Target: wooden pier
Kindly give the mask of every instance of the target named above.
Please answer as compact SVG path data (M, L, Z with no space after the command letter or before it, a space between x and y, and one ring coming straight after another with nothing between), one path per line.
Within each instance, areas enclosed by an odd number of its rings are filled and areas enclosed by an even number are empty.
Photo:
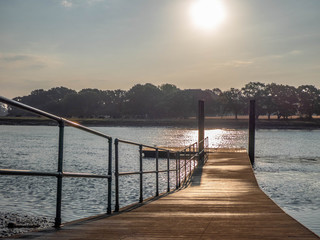
M196 171L189 186L176 192L152 201L143 204L139 207L107 217L102 217L66 225L59 230L30 233L23 237L29 239L58 239L62 240L71 239L179 239L223 239L230 240L235 239L239 240L258 239L291 239L308 240L320 238L284 212L260 190L254 175L247 153L242 151L226 151L209 153L209 160L204 166Z

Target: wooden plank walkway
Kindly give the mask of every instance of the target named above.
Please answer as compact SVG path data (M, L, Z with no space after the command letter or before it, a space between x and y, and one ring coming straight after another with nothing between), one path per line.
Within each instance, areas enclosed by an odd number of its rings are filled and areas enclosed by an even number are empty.
M68 225L59 230L45 233L41 232L31 234L26 238L43 239L128 239L223 239L230 240L235 239L239 240L258 239L304 239L308 240L320 238L285 213L264 194L259 188L253 173L247 154L243 152L217 152L209 154L209 160L204 167L197 170L189 187L146 204L136 209L106 218Z

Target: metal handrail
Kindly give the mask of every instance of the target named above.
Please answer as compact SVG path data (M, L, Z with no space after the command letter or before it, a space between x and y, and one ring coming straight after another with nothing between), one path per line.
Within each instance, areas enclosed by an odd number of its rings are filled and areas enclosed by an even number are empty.
M9 99L2 96L0 96L0 102L6 103L6 104L20 108L25 110L45 117L58 122L59 123L65 123L71 126L82 130L96 135L102 137L109 139L113 138L103 133L90 128L84 126L80 124L61 117L55 115L27 105L14 100Z
M58 176L67 177L78 177L97 178L110 178L113 176L109 175L103 175L87 173L82 173L64 172L60 173L56 172L42 172L26 170L8 169L0 169L0 175L13 175L32 176L49 176L60 177Z
M57 121L59 128L58 166L57 172L42 172L26 170L8 169L0 169L0 175L13 175L36 176L48 176L57 177L57 193L56 210L55 227L58 228L61 226L61 213L62 191L62 179L65 177L108 178L108 195L107 212L109 215L112 211L111 206L112 178L112 137L100 132L84 126L80 124L35 108L19 102L5 98L0 95L0 101L5 103L45 117ZM201 158L199 157L205 155L205 148L208 147L208 137L198 142L192 143L183 149L178 151L174 151L169 149L156 147L120 139L115 139L114 143L115 145L115 212L119 211L119 176L139 174L140 176L140 191L139 202L143 202L143 174L156 174L156 196L159 196L159 173L167 173L167 192L170 192L170 172L176 172L176 189L184 186L191 177L200 160L207 161L207 156ZM101 175L89 173L83 173L63 172L64 134L64 128L65 124L104 138L108 140L108 175ZM133 172L119 172L119 151L118 147L119 143L130 144L130 145L139 146L139 159L140 167L139 171ZM152 171L143 171L142 150L144 148L156 149L156 170ZM167 153L167 170L159 170L159 151L163 151ZM175 169L170 169L170 154L175 154ZM204 146L203 150L199 152L200 143L204 143ZM187 163L189 163L189 171L187 171ZM183 159L180 157L183 153ZM192 160L193 162L193 169L192 166Z
M11 106L17 107L22 109L50 119L56 121L59 127L59 135L58 158L58 167L57 172L41 172L25 170L7 169L0 169L0 175L13 175L36 176L52 176L57 178L57 192L55 226L58 229L61 225L61 215L62 193L62 179L65 177L74 177L97 178L108 178L108 194L107 213L111 215L111 206L112 198L111 200L112 182L112 137L105 134L84 126L80 124L58 116L52 114L41 110L13 100L0 96L0 101ZM64 128L65 124L69 125L100 137L106 138L108 141L108 175L100 175L88 173L84 173L64 172L63 169L64 136Z
M147 145L139 143L126 140L118 139L119 142L128 144L137 146L141 146L145 148L149 148L156 149L163 151L167 151L165 152L169 151L170 153L174 153L177 151L173 151L169 149L156 147L154 146Z
M143 202L143 174L156 174L156 193L154 197L159 196L159 173L167 173L167 191L165 192L170 192L170 172L176 172L176 189L177 189L184 185L192 175L195 168L198 164L200 154L205 150L199 153L197 147L200 144L196 142L191 144L179 151L174 151L169 149L161 148L155 146L151 146L135 142L120 139L116 138L114 142L115 146L115 212L118 212L120 208L119 197L119 176L136 175L140 175L139 180L140 184L139 188L139 203ZM127 144L139 147L139 163L140 167L139 171L129 172L119 172L119 143ZM143 148L150 148L155 150L156 170L143 171ZM159 151L165 151L167 154L167 170L159 170ZM170 153L175 155L175 160L176 162L175 169L170 169ZM184 160L181 161L181 156L182 152L184 155ZM181 173L184 169L183 180L181 177ZM187 163L189 163L189 171L187 171ZM185 164L181 164L182 161ZM193 162L193 168L192 165L192 160Z
M197 146L198 144L198 142L195 142L191 144L180 150L182 151L186 150L194 146Z

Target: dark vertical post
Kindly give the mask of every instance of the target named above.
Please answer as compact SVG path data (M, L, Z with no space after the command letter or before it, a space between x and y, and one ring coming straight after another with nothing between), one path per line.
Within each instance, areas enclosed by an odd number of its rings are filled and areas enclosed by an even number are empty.
M196 144L195 142L192 146L192 155L196 154L195 153L195 144Z
M111 200L112 190L112 138L109 138L108 141L109 148L108 151L108 176L109 174L108 183L108 197L107 210L107 214L111 214L111 204L112 198Z
M171 191L170 190L170 153L171 152L167 151L167 192Z
M119 140L116 138L114 142L115 146L115 212L118 212L119 210L119 155L118 151Z
M178 179L179 181L178 172L178 153L176 153L175 156L176 160L175 158L176 162L176 189L178 189L179 184Z
M189 146L189 176L191 176L191 175L192 165L191 167L192 163L192 157L191 150L191 146Z
M255 144L255 100L250 100L250 104L249 121L249 157L252 165L254 165Z
M194 159L195 151L195 142L192 146L193 151L192 149L193 163L193 170L195 167L195 157Z
M139 202L142 203L143 201L143 170L142 155L142 145L139 145L139 154L140 170L140 193Z
M196 150L196 144L198 143L195 143L194 146L194 152L193 150L194 154L193 152L194 157L193 161L194 165L194 170L196 166L196 156L195 158Z
M184 168L185 166L184 172L185 176L184 177L184 181L186 181L187 175L187 167L186 163L187 165L187 161L186 148L184 151Z
M198 153L197 156L197 164L199 164L200 159L199 155L198 142L194 143L196 144L196 152Z
M159 160L158 162L159 156L159 152L157 147L156 149L156 196L159 196Z
M200 161L203 161L204 149L204 102L203 100L199 100L198 103L198 133L199 151L199 157Z
M181 183L181 161L180 152L178 152L178 175L179 173L178 178L179 182L178 186L180 189Z
M58 159L58 174L59 174L57 178L57 191L56 208L55 227L55 228L59 228L61 225L61 212L62 192L62 188L63 168L63 159L64 131L64 123L65 122L61 121L59 123L59 140Z

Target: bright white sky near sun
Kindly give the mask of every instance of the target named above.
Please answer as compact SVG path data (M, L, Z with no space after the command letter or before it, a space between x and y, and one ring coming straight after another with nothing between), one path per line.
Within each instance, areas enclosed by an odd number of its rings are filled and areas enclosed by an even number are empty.
M77 90L84 88L113 89L128 89L135 84L149 82L156 85L171 83L183 89L188 88L212 89L217 87L225 90L231 87L239 88L251 81L272 82L297 86L304 84L311 84L320 88L320 0L220 0L223 10L211 10L213 17L208 16L208 20L199 19L200 15L205 15L210 8L204 8L203 14L196 13L194 4L201 0L66 0L62 1L44 0L0 0L0 95L11 97L29 94L31 90L42 88L47 89L52 87L63 86ZM210 25L207 21L217 21Z

